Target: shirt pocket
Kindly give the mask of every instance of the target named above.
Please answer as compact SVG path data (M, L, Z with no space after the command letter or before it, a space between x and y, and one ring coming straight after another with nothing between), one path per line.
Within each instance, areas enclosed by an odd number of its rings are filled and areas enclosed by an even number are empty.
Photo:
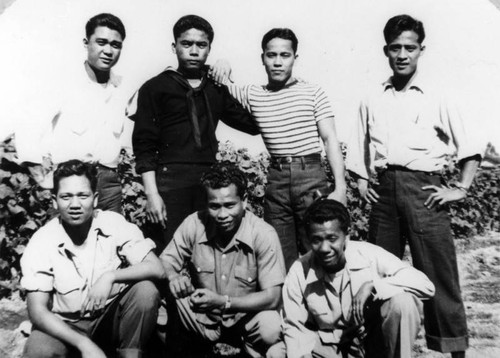
M193 264L190 271L190 274L196 288L207 288L213 290L215 289L215 283L214 266L206 263L201 263L199 264Z
M238 285L238 289L243 293L248 292L255 292L257 287L257 268L253 267L237 266L235 268L235 277Z

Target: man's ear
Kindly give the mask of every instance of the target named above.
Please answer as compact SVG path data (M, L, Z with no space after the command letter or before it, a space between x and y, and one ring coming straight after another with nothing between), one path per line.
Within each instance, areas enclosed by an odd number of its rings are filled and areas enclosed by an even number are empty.
M261 56L262 65L264 65L264 53L262 53Z
M242 202L243 200L243 206L245 210L247 208L248 200L248 196L245 192Z
M58 210L58 206L56 198L56 195L54 194L52 194L52 203L53 207L56 211Z
M93 204L93 208L96 209L98 202L98 194L96 191L94 194Z
M171 46L172 50L173 53L176 54L176 48L175 47L176 45L174 41Z
M388 47L386 44L383 48L384 53L387 58L388 56Z
M85 48L87 48L89 43L88 39L87 38L83 38L83 44Z
M421 46L421 51L420 55L421 57L424 53L426 48L425 46Z

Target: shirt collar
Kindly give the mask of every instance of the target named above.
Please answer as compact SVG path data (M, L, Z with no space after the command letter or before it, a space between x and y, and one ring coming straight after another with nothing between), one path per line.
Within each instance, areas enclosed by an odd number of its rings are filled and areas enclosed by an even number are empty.
M236 241L245 245L251 250L253 251L252 240L251 235L249 235L250 229L250 224L248 218L247 212L245 211L239 227L237 231L227 246L227 249L236 244ZM213 243L217 235L217 231L214 220L208 215L208 211L205 210L198 213L200 219L204 223L205 227L205 236L200 241L200 243Z
M352 248L352 245L349 245L349 238L346 244L345 256L346 262L344 272L348 273L349 279L351 273L365 268L370 265L366 258L359 253L358 250ZM314 254L311 250L308 254L309 255L310 265L311 269L307 271L306 278L306 283L311 283L315 281L328 279L328 276L324 270L321 265L318 264L314 258Z
M86 240L92 240L94 236L96 239L100 237L106 238L110 236L105 228L103 231L102 223L100 219L100 215L101 210L98 209L94 211L94 216L91 227L87 236ZM74 244L64 229L60 218L57 219L58 230L60 230L60 235L58 235L60 241L57 245L60 253L64 255L67 251L74 256Z
M427 86L423 78L419 73L418 70L412 77L406 87L409 90L416 90L421 92L424 93L424 90ZM393 76L391 76L382 84L384 88L384 91L388 89L393 89L394 87L392 80L393 80Z
M120 85L121 81L121 77L114 74L114 72L110 70L110 76L106 86L110 84L114 86L114 87L118 87ZM85 70L88 76L92 82L96 82L97 84L97 80L96 76L94 72L87 61L85 61L84 64Z

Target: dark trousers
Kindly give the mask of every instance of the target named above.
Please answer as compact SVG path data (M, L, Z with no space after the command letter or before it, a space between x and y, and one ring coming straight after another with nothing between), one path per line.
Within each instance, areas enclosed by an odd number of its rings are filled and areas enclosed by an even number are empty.
M122 194L120 178L117 169L105 167L101 165L97 165L97 185L98 201L97 208L99 209L113 211L121 214L121 210Z
M206 190L200 185L200 180L204 172L209 170L211 164L170 164L161 166L157 171L156 176L157 186L160 194L165 204L167 212L167 223L165 231L158 225L152 229L157 232L152 235L157 247L157 252L161 253L166 246L171 240L176 230L186 217L192 213L206 208Z
M287 271L300 254L305 254L310 248L302 221L306 209L314 201L314 193L318 191L325 195L330 189L324 168L321 163L321 159L319 155L312 158L304 157L295 159L291 163L271 164L267 177L268 183L266 189L264 215L265 220L272 225L278 234L283 252Z
M441 186L441 176L437 174L396 169L388 169L379 174L379 184L375 191L380 195L379 202L373 205L370 220L370 241L380 246L399 257L403 256L406 241L408 240L414 266L425 273L436 287L435 297L424 302L425 325L427 344L430 349L445 352L464 351L468 346L466 316L461 296L455 249L450 226L450 220L447 210L443 207L428 209L423 204L432 191L423 191L422 187L428 185Z
M102 315L94 319L89 319L67 324L73 329L80 333L88 336L105 351L107 355L121 357L142 357L142 352L150 338L155 327L159 302L159 292L151 281L142 281L135 284L123 293L111 304L106 309ZM24 357L29 358L64 357L80 357L79 350L41 331L34 327L24 349Z

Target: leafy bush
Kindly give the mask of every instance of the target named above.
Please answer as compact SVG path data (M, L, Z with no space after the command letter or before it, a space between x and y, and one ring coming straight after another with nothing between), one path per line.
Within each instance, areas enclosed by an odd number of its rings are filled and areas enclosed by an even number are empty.
M12 138L0 144L0 298L19 291L20 268L19 261L26 244L34 232L55 214L51 204L50 192L40 189L24 168L15 163L15 146ZM476 234L481 234L488 230L500 231L500 200L499 196L500 178L500 169L480 169L469 195L466 200L451 205L450 210L453 234L458 238L466 238ZM229 142L220 144L216 160L236 163L248 176L249 210L262 217L267 170L269 165L269 156L265 154L251 156L246 149L237 149ZM141 227L146 223L145 209L146 201L141 180L135 171L134 157L122 151L119 168L122 178L123 203L122 210L127 219ZM348 185L348 204L352 218L351 238L366 241L368 233L368 219L370 206L362 201L358 194L355 181L346 173ZM452 160L444 172L445 180L452 182L456 180L459 172ZM331 179L331 171L326 167Z

